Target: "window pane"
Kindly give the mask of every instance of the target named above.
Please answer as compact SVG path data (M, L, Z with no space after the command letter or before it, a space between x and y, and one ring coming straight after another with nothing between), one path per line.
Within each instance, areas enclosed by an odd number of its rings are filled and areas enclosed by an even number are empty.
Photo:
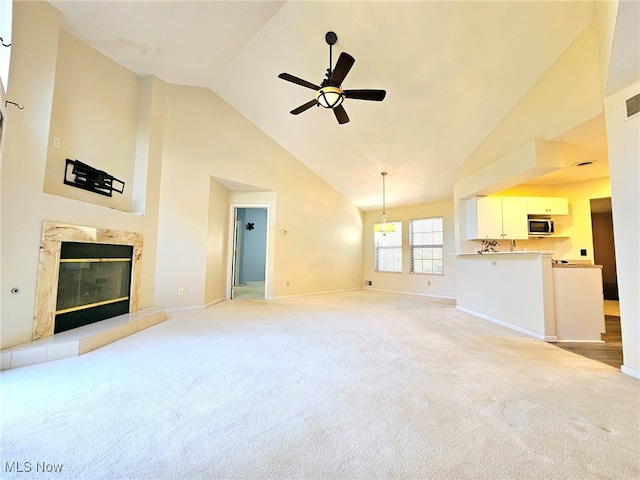
M395 232L386 233L376 232L374 234L376 261L376 271L391 272L402 272L402 222L386 222L394 225Z
M410 221L410 240L411 262L411 273L444 274L443 243L443 221L442 217L434 217L432 218L420 219Z

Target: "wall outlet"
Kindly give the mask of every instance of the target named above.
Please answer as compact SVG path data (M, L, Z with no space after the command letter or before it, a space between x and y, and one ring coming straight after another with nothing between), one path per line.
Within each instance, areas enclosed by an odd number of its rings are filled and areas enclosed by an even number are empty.
M193 286L189 287L189 294L195 294L195 288L196 287Z
M61 147L61 142L59 137L54 136L52 142L52 146L57 149L60 149Z
M429 279L427 282L427 286L431 286L431 282Z
M368 280L366 281L365 282L365 286L372 286L372 281Z
M581 249L580 251L580 255L583 256L587 256L587 249Z
M287 287L291 286L290 285L290 281L287 281L286 284Z
M183 295L184 293L184 289L183 287L179 287L178 290L178 295Z

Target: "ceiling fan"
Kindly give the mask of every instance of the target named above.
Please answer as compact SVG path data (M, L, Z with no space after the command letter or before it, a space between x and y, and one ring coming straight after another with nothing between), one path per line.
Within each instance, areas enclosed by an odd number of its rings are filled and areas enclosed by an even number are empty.
M342 90L341 85L355 62L354 58L346 52L341 53L334 68L332 70L332 47L337 41L337 35L333 32L328 32L324 37L330 48L329 57L329 67L326 72L325 78L319 86L294 76L287 73L281 73L278 77L282 79L316 91L315 98L291 111L292 115L297 115L314 106L321 106L325 108L332 109L339 124L349 123L349 118L342 104L345 99L353 99L375 101L382 101L386 94L385 90L360 89L356 90Z

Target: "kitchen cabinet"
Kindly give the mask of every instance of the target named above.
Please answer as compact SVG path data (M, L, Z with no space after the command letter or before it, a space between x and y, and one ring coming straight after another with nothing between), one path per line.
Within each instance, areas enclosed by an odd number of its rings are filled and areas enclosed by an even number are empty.
M559 264L553 263L552 267L555 310L556 334L558 341L586 341L597 342L601 341L601 333L606 332L604 311L603 308L604 302L602 280L602 267L598 265L584 264Z
M528 226L526 197L510 197L487 196L483 197L473 197L467 201L467 239L473 239L524 240L528 239Z
M532 215L568 215L569 212L568 207L568 199L561 197L526 197L527 209L527 214Z

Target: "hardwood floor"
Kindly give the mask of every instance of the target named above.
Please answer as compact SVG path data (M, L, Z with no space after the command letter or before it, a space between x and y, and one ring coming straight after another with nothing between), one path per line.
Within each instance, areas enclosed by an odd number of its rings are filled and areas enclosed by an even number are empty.
M563 349L594 360L610 365L616 368L620 368L623 360L622 355L622 344L620 320L620 316L609 315L605 315L606 332L600 335L605 343L567 342L559 342L555 343L556 346Z

